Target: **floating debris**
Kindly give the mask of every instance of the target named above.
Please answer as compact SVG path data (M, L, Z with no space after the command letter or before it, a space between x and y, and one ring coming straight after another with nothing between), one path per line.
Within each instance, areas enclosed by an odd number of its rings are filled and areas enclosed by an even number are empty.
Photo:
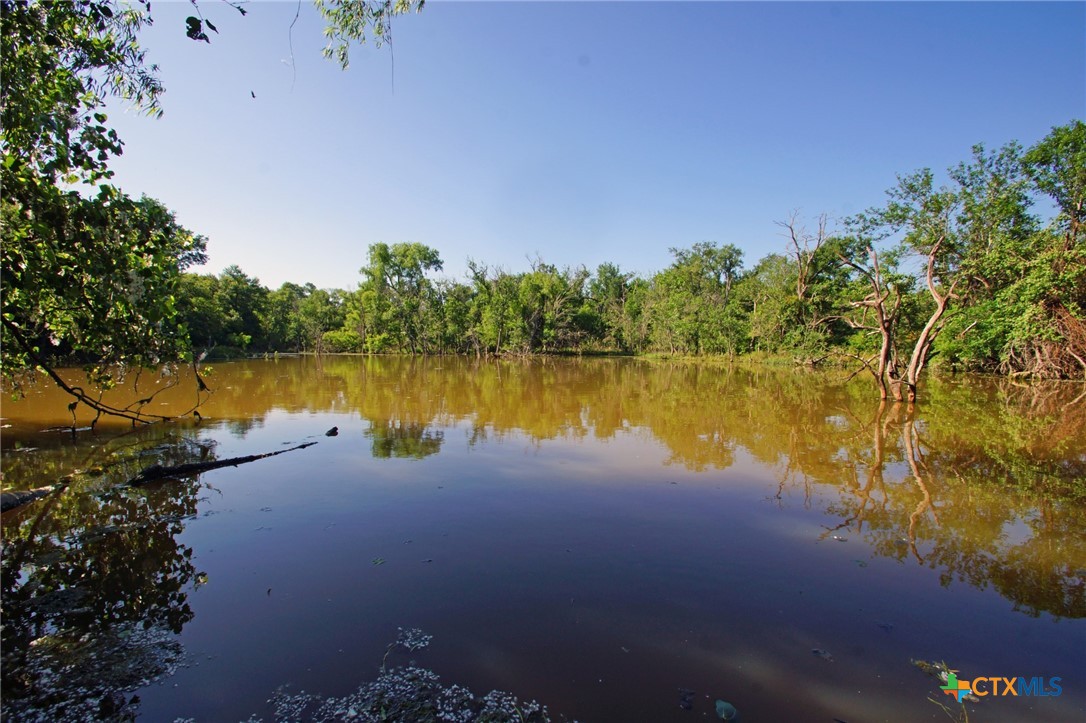
M894 624L886 622L877 622L876 625L887 633L891 633L895 627Z
M832 538L833 540L841 542L847 542L848 538L843 536L837 535L833 535Z
M738 710L731 704L718 698L715 702L715 708L717 716L721 719L727 721L738 721Z
M832 654L825 650L816 648L811 650L812 654L828 662L835 662Z
M853 562L857 564L857 566L862 567L866 567L869 565L866 561L858 559L854 559Z
M693 700L696 694L694 690L684 688L680 688L679 691L680 696L679 707L684 710L690 711L693 707Z
M429 646L433 639L433 636L425 633L419 628L412 628L405 630L402 628L398 628L398 635L395 644L403 647L412 652L424 649Z
M433 671L413 665L383 671L376 680L364 683L352 693L341 698L328 698L303 691L291 695L283 685L273 693L271 700L275 721L334 721L347 720L370 721L445 721L456 723L486 722L549 723L552 719L546 707L533 700L525 701L503 691L492 691L484 696L476 696L467 688L456 684L444 685ZM427 647L433 638L417 628L400 629L397 639L390 645L385 657L398 645L414 651ZM250 716L249 722L260 721L256 716Z
M950 673L958 671L952 669L944 662L938 662L938 663L915 659L910 659L911 664L927 674L931 676L945 685L948 681ZM979 703L981 699L971 693L962 696L963 700L975 703Z

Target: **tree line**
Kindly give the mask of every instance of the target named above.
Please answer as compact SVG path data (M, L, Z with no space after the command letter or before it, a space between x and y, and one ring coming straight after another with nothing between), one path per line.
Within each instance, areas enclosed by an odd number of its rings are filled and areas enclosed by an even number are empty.
M797 213L778 223L785 239L780 250L745 266L743 252L734 245L703 242L671 250L673 262L647 278L623 271L618 263L560 268L537 257L523 271L512 271L470 259L464 280L437 277L444 265L438 250L419 243L371 244L356 289L324 289L289 282L272 291L234 265L218 275L182 274L177 295L178 311L194 348L246 353L281 351L435 354L660 353L675 355L771 355L809 364L838 359L870 371L883 397L913 398L920 373L931 360L958 369L1055 378L1086 374L1086 237L1082 224L1086 194L1086 124L1077 121L1056 128L1028 151L1012 142L993 152L976 145L969 159L950 169L942 185L928 168L899 178L883 204L835 224L824 216L806 220ZM1056 209L1043 219L1036 207Z
M165 204L146 197L135 199L112 184L111 160L125 149L106 113L108 99L119 98L151 116L161 115L162 84L138 42L139 29L152 21L150 1L82 0L53 3L0 0L0 187L0 295L0 367L6 380L17 384L25 371L41 369L79 402L101 412L148 422L148 414L109 407L97 393L123 379L127 369L154 368L166 374L190 367L202 391L197 361L205 350L507 354L589 352L782 355L806 363L842 358L870 372L882 398L912 399L922 370L934 359L959 368L1056 378L1086 375L1086 125L1079 119L1057 128L1027 151L1013 142L993 152L979 146L939 184L929 169L900 177L882 205L837 223L793 216L781 223L788 240L783 248L748 267L738 247L705 242L674 250L671 266L645 279L612 264L560 269L537 258L519 273L472 260L466 279L434 278L443 265L438 251L419 243L372 244L357 289L328 290L288 283L273 292L234 266L215 277L188 272L206 260L206 239L179 225ZM422 8L421 0L388 0L378 3L319 3L331 39L326 54L346 66L350 42L388 41L392 18ZM195 2L184 33L196 42L209 42L217 28ZM94 388L71 387L55 369L59 362L83 362ZM245 14L240 2L224 6Z

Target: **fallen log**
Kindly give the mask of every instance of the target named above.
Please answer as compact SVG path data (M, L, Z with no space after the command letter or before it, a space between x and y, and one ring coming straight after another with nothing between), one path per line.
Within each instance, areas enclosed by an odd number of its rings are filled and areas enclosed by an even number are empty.
M233 467L282 454L288 452L303 449L317 444L317 442L308 442L291 448L262 454L245 456L207 462L189 463L173 466L164 466L156 464L146 468L126 483L130 486L137 487L160 479L197 474L224 467Z
M4 492L0 495L0 512L5 512L50 494L59 488L56 486L47 486L29 490L20 490Z
M196 474L215 469L231 466L232 467L315 445L318 442L308 442L290 448L262 454L245 456L208 462L190 463L174 466L151 465L125 483L130 486L137 487L159 479ZM0 512L6 512L66 488L71 478L65 478L55 485L41 487L30 490L17 490L0 493Z

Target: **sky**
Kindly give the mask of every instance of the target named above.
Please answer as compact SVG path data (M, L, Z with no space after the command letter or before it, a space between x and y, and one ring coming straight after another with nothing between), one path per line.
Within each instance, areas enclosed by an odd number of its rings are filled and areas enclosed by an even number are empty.
M109 118L127 144L114 163L115 182L131 195L151 195L176 212L179 223L208 238L209 263L197 271L215 273L234 263L272 289L287 281L355 289L371 243L417 242L436 248L445 264L443 276L463 280L468 258L513 272L527 270L535 257L558 267L618 263L623 270L649 276L672 263L670 250L705 241L739 246L747 267L786 245L777 222L797 212L812 226L820 213L836 220L881 203L898 176L927 166L940 173L969 158L972 145L1035 144L1053 127L1086 117L1086 3L660 2L428 2L421 14L395 18L392 46L354 48L348 71L322 57L324 21L312 6L293 2L247 2L245 17L225 3L201 0L200 11L218 27L209 44L194 42L183 34L191 3L156 1L142 41L166 88L160 120L112 107Z

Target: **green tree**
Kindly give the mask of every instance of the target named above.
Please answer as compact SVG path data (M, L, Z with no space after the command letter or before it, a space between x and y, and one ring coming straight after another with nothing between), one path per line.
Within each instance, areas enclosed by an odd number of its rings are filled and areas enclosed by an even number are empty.
M312 289L298 304L297 319L303 348L318 354L325 352L325 333L343 327L346 317L343 295L339 290ZM345 340L337 340L340 344Z
M1045 377L1070 377L1077 371L1086 378L1086 227L1083 222L1086 217L1086 123L1078 120L1056 128L1024 155L1024 169L1038 191L1056 204L1058 212L1050 226L1041 233L1028 271L1016 284L1021 292L1017 297L1029 299L1030 307L1012 338L1012 350L1004 357L1016 356L1018 371ZM1040 333L1029 334L1027 325L1031 320Z
M635 349L631 325L627 316L627 304L634 275L628 272L622 272L617 264L603 263L598 266L595 275L589 280L587 290L593 316L589 320L592 336L602 342L605 346L627 352Z
M588 274L584 268L558 270L555 266L545 263L539 258L532 262L532 271L518 276L516 305L520 313L520 326L517 335L522 351L543 352L574 348L587 336L590 323L584 316L584 289Z
M439 342L434 333L436 325L438 300L433 283L426 276L427 272L441 269L443 264L437 251L420 243L400 243L390 246L384 243L376 243L369 247L368 264L360 270L365 279L360 287L355 309L359 321L366 318L368 334L403 351L422 353L432 351ZM371 351L380 351L371 340L366 343Z
M316 288L311 284L303 286L286 281L280 288L269 293L262 321L263 334L269 350L295 351L302 349L305 343L304 331L300 323L300 303Z
M222 297L221 306L226 312L226 344L241 349L247 349L253 346L264 346L264 338L262 318L266 315L268 290L260 284L259 279L247 276L236 264L228 267L220 274L217 292Z
M712 243L699 242L690 249L670 249L676 259L671 266L654 277L649 309L655 345L674 353L735 353L745 347L749 334L737 304L733 303L732 292L741 271L742 251L733 245L718 246Z
M117 134L105 126L104 99L111 94L128 98L144 112L157 113L161 87L146 64L135 38L146 17L138 10L103 2L76 1L68 3L0 2L3 49L0 53L0 120L3 248L0 252L0 271L2 275L3 373L10 378L35 366L45 372L80 401L98 410L146 422L159 416L112 407L80 387L69 386L52 370L53 359L62 356L84 359L94 382L107 388L123 377L127 369L187 360L187 333L177 324L175 296L182 270L204 260L205 240L178 225L166 207L151 199L134 200L109 184L108 160L123 149Z
M335 59L345 70L349 64L349 47L352 42L363 43L371 37L377 48L392 41L391 25L393 17L411 12L421 12L426 0L379 0L372 2L353 0L316 0L316 6L328 23L325 32L330 41L324 50L325 57Z
M188 331L192 349L210 349L224 342L226 335L226 312L221 306L222 299L218 293L219 280L215 275L186 273L182 276L178 296L178 309L180 317Z
M888 204L855 217L850 225L856 233L851 253L840 257L865 280L866 296L851 303L868 317L853 320L854 326L875 332L882 338L878 353L870 359L883 398L915 400L921 373L935 351L972 363L991 364L995 357L1031 365L1033 373L1062 367L1078 356L1075 348L1086 350L1086 326L1081 322L1084 282L1082 242L1070 232L1077 222L1073 194L1061 189L1073 186L1074 173L1066 174L1072 181L1057 188L1045 169L1073 167L1074 148L1063 128L1055 131L1030 154L1047 165L1032 172L1033 179L1046 177L1061 210L1053 228L1042 230L1032 214L1028 164L1024 166L1020 147L1014 142L993 153L974 146L972 159L949 170L950 183L937 187L929 169L905 176L888 193Z

